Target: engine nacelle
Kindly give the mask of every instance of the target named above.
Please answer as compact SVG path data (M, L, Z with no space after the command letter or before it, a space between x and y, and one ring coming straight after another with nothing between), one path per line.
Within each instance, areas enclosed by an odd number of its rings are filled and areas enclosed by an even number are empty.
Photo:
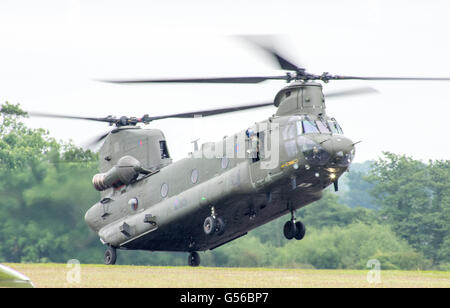
M94 175L92 182L96 190L101 191L105 190L109 188L113 187L117 188L123 185L127 185L136 180L140 173L145 171L141 166L141 164L138 160L131 156L126 155L119 159L116 165L107 172Z

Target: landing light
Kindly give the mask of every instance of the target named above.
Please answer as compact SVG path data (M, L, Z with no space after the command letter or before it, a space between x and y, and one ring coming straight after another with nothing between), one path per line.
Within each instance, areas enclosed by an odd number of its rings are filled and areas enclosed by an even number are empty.
M330 179L332 180L336 179L336 174L332 173L330 175Z

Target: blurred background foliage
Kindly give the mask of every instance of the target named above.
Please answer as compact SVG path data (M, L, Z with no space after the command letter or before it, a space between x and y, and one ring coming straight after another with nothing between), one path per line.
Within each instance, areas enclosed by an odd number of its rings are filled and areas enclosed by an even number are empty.
M329 269L364 269L370 259L379 259L382 269L427 269L450 270L450 161L430 161L425 163L403 155L384 153L380 160L351 165L350 171L341 178L339 193L326 190L323 199L297 211L297 217L307 225L307 234L302 241L287 241L282 234L282 226L290 217L283 217L252 231L248 235L216 249L201 254L203 266L306 268ZM84 222L84 214L90 206L98 201L100 195L92 188L91 179L97 171L98 154L77 147L71 143L55 141L44 129L30 129L23 124L22 119L26 114L19 106L6 103L1 108L0 127L0 262L66 262L70 259L77 259L82 263L99 263L103 261L104 246ZM153 265L187 265L187 253L176 253L127 251L118 254L118 264Z

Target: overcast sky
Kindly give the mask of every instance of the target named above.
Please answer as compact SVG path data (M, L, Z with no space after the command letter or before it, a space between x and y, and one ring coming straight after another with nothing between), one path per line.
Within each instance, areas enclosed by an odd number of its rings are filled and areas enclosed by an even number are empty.
M1 0L0 5L0 102L20 103L24 110L90 116L125 115L129 116L156 115L272 100L285 83L281 81L270 81L255 85L119 85L102 83L94 80L106 78L238 76L280 73L272 59L262 52L235 38L236 35L277 35L277 46L288 56L304 66L312 73L329 72L333 74L377 76L450 76L450 5L448 1L282 1L149 1L43 0L39 1ZM377 88L381 94L328 100L327 113L337 119L350 139L363 142L357 145L356 161L375 159L384 151L410 155L417 159L449 159L450 147L449 128L450 82L402 82L336 81L324 86L324 92L366 86ZM200 142L215 141L275 114L275 106L264 109L194 120L173 119L154 122L149 126L164 130L172 156L178 160L192 150L191 141L200 137ZM54 137L65 140L71 139L79 145L109 129L105 124L79 121L35 118L27 121L30 126L47 128Z

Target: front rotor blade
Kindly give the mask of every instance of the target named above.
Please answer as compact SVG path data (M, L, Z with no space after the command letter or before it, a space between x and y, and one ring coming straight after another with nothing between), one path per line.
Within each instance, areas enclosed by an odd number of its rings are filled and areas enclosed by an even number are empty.
M284 70L300 72L304 72L306 70L301 66L296 64L292 61L287 59L281 52L274 47L269 47L269 43L274 46L275 36L270 35L268 36L265 35L261 36L256 36L252 35L250 36L238 36L238 38L242 39L247 42L261 49L270 55L277 60L280 68ZM264 40L264 44L260 42Z
M298 72L300 71L304 71L304 68L301 67L288 60L278 52L273 49L268 47L260 46L263 49L277 60L279 65L281 69L290 71L294 71Z
M245 110L270 106L273 105L273 102L265 102L263 103L237 106L224 108L212 109L205 110L192 112L180 113L153 117L149 117L151 121L164 119L169 118L191 118L211 116Z
M286 75L281 76L265 76L239 77L235 77L201 78L191 78L169 79L136 79L114 80L98 80L101 81L111 83L126 84L165 83L233 83L250 84L259 83L268 80L287 80L290 78Z
M347 96L360 95L371 94L375 94L379 93L379 91L371 87L362 87L360 88L351 89L347 90L343 90L327 93L324 94L325 98L329 99L330 98L343 97Z
M336 76L331 76L325 77L325 79L330 80L378 80L383 81L381 80L392 81L396 81L396 80L400 81L404 80L405 81L450 81L450 77L372 77L350 76L344 76L334 75Z

